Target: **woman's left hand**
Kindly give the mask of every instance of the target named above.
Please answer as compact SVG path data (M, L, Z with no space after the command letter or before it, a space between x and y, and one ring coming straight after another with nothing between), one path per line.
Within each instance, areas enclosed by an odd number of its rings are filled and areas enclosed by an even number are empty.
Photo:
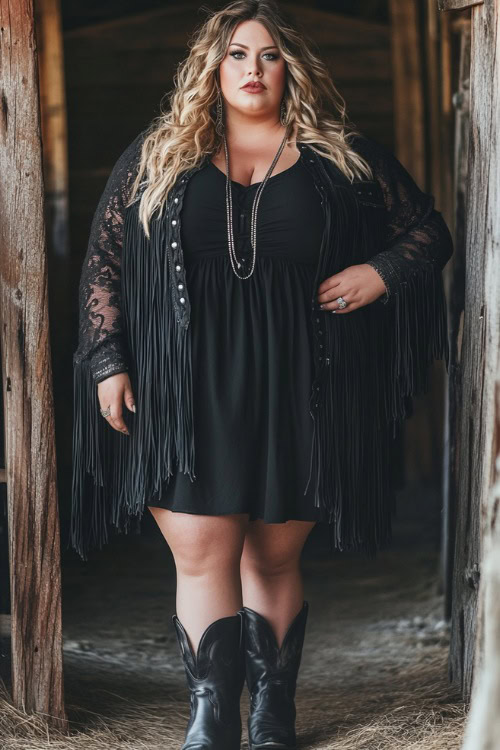
M318 301L322 306L322 310L333 311L339 314L348 313L358 308L371 303L383 294L386 290L385 284L376 270L367 263L350 266L340 272L325 279L318 288ZM348 303L346 307L341 309L336 299L341 296Z

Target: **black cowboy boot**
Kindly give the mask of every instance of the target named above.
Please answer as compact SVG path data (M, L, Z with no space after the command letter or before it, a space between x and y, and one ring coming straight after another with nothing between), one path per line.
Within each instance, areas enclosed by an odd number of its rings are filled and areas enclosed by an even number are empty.
M185 740L180 750L240 750L242 725L240 711L240 699L245 678L242 638L243 632L241 609L236 615L223 617L210 624L204 632L200 640L195 658L184 627L174 613L172 617L182 655L190 693L190 716L186 730Z
M246 679L250 694L250 711L248 717L249 750L296 750L295 720L296 716L295 697L297 676L300 664L309 604L305 600L302 609L290 624L280 649L270 623L261 615L251 609L244 607L244 644L246 667Z

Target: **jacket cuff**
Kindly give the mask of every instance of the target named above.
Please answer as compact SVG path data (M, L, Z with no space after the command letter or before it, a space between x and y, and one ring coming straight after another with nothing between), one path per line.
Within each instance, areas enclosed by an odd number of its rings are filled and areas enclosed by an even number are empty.
M103 343L90 359L90 371L93 379L96 384L115 374L128 371L128 365L119 341L115 340Z
M376 301L386 305L392 296L397 293L399 284L399 278L395 269L389 259L380 254L366 261L366 263L375 269L385 284L386 290Z

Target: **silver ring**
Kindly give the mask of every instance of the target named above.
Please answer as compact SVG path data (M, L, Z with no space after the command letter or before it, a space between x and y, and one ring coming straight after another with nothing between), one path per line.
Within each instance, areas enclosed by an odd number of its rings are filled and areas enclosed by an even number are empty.
M348 304L341 295L340 297L337 298L337 301L340 309L344 309Z
M100 412L103 417L109 417L111 414L111 409L109 405L108 408L103 410L104 409L100 409Z

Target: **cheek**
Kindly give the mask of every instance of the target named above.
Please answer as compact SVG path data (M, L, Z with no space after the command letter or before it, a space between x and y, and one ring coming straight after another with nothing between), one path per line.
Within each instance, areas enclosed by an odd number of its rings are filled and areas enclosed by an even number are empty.
M282 64L273 66L268 72L268 78L273 85L273 88L281 90L283 90L285 85L285 81L286 71L284 63Z
M239 70L235 60L229 56L223 60L219 67L219 71L221 83L221 85L233 83L241 78L241 70Z

